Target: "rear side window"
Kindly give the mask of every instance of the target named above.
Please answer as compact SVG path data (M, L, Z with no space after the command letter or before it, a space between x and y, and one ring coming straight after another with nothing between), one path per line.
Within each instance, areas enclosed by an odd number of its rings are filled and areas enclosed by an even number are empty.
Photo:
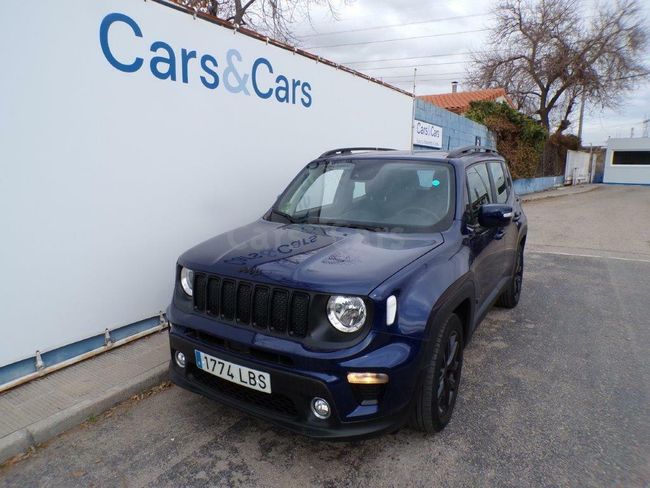
M467 169L467 181L469 201L469 211L471 222L477 222L479 209L483 204L492 203L492 195L490 187L490 182L486 165L482 162Z
M489 162L488 165L491 173L495 188L496 200L497 203L506 203L508 199L508 183L506 175L503 166L500 162Z

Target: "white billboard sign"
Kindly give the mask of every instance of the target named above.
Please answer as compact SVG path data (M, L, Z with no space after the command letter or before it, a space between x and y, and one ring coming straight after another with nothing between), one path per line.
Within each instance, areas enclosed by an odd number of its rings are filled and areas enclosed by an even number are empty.
M429 147L438 149L442 148L442 128L438 126L422 121L414 120L413 125L413 144L416 145Z
M214 235L251 222L263 214L300 168L327 149L362 145L409 149L412 97L392 89L155 2L127 0L38 0L29 2L3 2L0 8L0 35L4 68L0 74L0 230L0 266L6 279L0 280L2 339L0 343L0 367L103 332L157 315L170 302L177 256L186 249Z

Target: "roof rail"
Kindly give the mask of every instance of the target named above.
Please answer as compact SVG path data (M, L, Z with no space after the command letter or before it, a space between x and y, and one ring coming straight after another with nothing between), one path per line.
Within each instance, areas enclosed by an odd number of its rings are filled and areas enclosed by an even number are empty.
M447 154L447 158L456 158L482 152L487 153L498 154L497 150L484 146L465 146L451 151Z
M372 147L351 147L347 148L339 148L330 150L325 152L319 156L321 158L329 156L346 154L350 154L354 151L393 151L397 149L391 149L393 148Z

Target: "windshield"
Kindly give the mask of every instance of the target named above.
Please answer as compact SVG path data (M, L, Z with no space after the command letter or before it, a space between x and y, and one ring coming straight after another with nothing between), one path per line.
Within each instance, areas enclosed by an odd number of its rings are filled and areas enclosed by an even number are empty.
M396 232L428 232L444 230L451 224L454 212L454 197L453 168L450 164L396 160L377 160L356 159L314 162L305 167L278 200L270 214L270 219L279 222L306 223L355 227Z

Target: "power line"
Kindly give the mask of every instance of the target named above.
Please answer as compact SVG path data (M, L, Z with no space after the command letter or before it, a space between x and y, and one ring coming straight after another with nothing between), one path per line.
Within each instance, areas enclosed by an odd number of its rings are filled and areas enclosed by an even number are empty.
M620 78L618 78L614 81L619 81L628 79L632 79L634 78L650 76L650 72L645 72L647 73L642 73L638 74L625 76Z
M424 78L416 80L419 82L434 82L453 81L457 81L457 77L453 77L451 78ZM389 80L385 83L394 84L412 83L412 80L406 80ZM384 80L384 78L380 79Z
M374 67L365 67L355 68L362 71L373 70L395 69L402 68L412 68L417 67L417 68L425 66L437 66L458 64L462 64L467 62L465 59L464 61L460 61L437 63L431 63L417 64L396 66Z
M618 124L610 125L601 125L603 124L589 126L593 129L609 129L613 128L630 127L634 127L642 125L644 121L640 122L635 122L637 123L630 122Z
M323 45L309 46L303 49L331 48L351 46L372 44L399 41L420 39L455 35L459 35L482 32L490 30L486 28L474 30L435 34L409 37L396 38L381 40L366 41L328 45Z
M461 75L465 74L465 73L461 71L459 72L453 72L431 73L420 73L420 76L438 76L457 75ZM382 77L382 79L408 78L412 80L412 74L410 75L398 75L390 76L392 75ZM424 78L417 78L418 80L422 80Z
M379 26L344 30L310 34L298 36L302 38L308 38L320 36L324 36L347 33L362 32L381 29L417 25L438 22L462 19L487 15L487 13L482 13L480 14L473 14L443 18L432 19L421 21L405 23L390 24Z
M395 61L406 60L419 59L441 57L446 57L472 54L472 52L468 51L467 52L455 53L445 53L429 55L421 56L406 57L394 58L388 58L373 60L363 60L344 62L343 64L349 65L354 64L377 62ZM477 54L483 53L486 51L477 51Z

